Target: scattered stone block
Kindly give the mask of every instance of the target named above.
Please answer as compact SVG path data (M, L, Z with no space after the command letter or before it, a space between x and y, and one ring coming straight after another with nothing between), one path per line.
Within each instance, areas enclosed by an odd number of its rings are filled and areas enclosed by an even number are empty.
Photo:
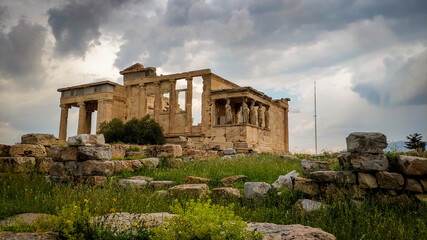
M139 223L144 221L147 225L146 228L154 228L164 224L167 219L171 219L175 214L170 214L166 212L154 213L141 214L122 212L115 212L107 215L95 217L93 221L101 226L110 227L111 231L116 231L119 233L126 231L133 227L135 222Z
M220 198L229 199L233 199L240 198L240 193L239 189L228 187L222 187L218 188L215 188L212 190L213 198L222 199Z
M427 158L424 158L412 156L408 156L400 155L401 156L397 156L398 164L403 173L409 175L416 175L418 176L427 175Z
M315 180L313 181L322 182L330 182L334 181L336 174L336 172L334 171L313 171L315 172L311 172L309 176L311 177L309 178Z
M153 190L157 190L167 188L174 184L174 182L172 181L152 181L148 183L149 187L153 189Z
M78 151L77 147L73 147L56 145L50 148L50 154L53 160L56 161L77 161L78 159Z
M233 184L237 182L241 182L247 180L248 178L247 176L243 175L236 175L232 176L226 177L220 180L220 181L224 186L228 186Z
M190 184L199 183L208 183L212 180L206 178L191 176L187 176L185 179L186 182Z
M104 176L89 176L88 178L87 176L86 182L88 185L93 186L101 186L106 182L107 178Z
M144 152L125 152L125 157L130 157L134 158L138 157L141 158L146 157Z
M351 167L351 154L347 152L346 152L339 154L337 158L341 167L342 165L343 169L350 169Z
M153 169L157 168L158 164L159 166L160 160L157 158L144 158L146 159L141 159L140 162L148 169Z
M42 145L21 144L16 144L11 146L10 151L9 149L10 156L15 157L47 157L46 148Z
M360 188L369 189L378 188L378 184L376 178L372 175L368 173L364 173L360 172L358 174L359 186Z
M282 189L280 188L285 187L291 190L293 190L294 181L296 177L299 177L299 173L295 170L293 170L285 175L280 175L276 181L272 184L272 187L277 190Z
M296 177L294 183L294 189L297 190L298 190L308 195L314 196L319 194L320 192L318 184L314 181L313 180L304 178Z
M294 204L294 208L305 213L309 213L315 211L320 210L327 207L326 205L320 202L308 199L300 199Z
M207 196L208 195L209 187L205 184L182 184L184 185L179 185L172 187L168 189L169 193L173 196L178 196L182 195L191 197L202 198Z
M419 182L415 179L411 178L406 178L406 182L404 188L405 190L409 191L422 193L423 192L423 188Z
M166 161L168 166L172 168L177 168L181 167L184 163L182 159L178 158L168 158Z
M114 169L114 172L121 172L125 171L129 172L133 172L132 162L125 160L116 160L112 161ZM142 165L141 162L140 164Z
M385 135L381 133L377 132L352 132L346 139L347 147L347 151L351 152L364 153L373 153L375 154L382 153L387 146L387 140Z
M144 166L140 160L128 160L126 161L130 162L131 166L134 171L138 170L144 167Z
M182 152L182 148L180 145L174 144L166 144L161 147L161 151L158 155L158 157L182 157L183 153Z
M80 135L73 136L68 138L67 143L70 146L101 146L105 145L105 139L103 134L78 134Z
M135 176L128 178L131 179L140 180L144 180L148 182L154 181L153 180L153 178L144 176Z
M403 189L404 181L404 179L402 175L397 173L385 172L377 172L376 175L377 181L380 187L380 188L387 189L391 189L398 190Z
M124 158L126 154L126 150L124 149L117 148L113 148L112 154L112 158L115 159L120 159Z
M120 179L118 183L119 185L125 188L133 187L134 188L141 189L147 186L148 182L144 180L132 179Z
M228 149L223 150L223 154L226 155L235 155L237 153L235 149L231 148L226 148Z
M270 189L271 189L271 185L267 183L263 182L246 182L244 185L244 191L246 198L251 199L261 198L265 197Z
M360 153L356 153L351 155L351 163L354 169L354 170L362 172L383 171L387 171L389 167L389 165L387 157L383 154Z
M40 157L36 158L36 163L35 170L39 173L48 173L51 165L53 161L52 158L46 157Z
M323 171L330 170L329 167L329 165L327 161L318 161L306 159L304 159L301 161L302 171L303 174L308 176L311 172L318 171Z
M107 161L111 159L112 157L112 147L108 146L79 146L78 149L78 159L79 161L92 160L98 160Z
M56 144L59 142L55 137L53 134L32 133L31 133L27 134L25 134L21 136L21 143L23 144L42 145L47 146L51 146Z
M36 161L34 157L0 157L0 172L5 173L28 173L35 170Z
M297 224L289 225L281 225L270 223L248 223L247 230L255 231L261 233L265 233L261 240L295 240L299 239L304 240L336 240L335 236L331 234L326 232L319 228L314 228Z

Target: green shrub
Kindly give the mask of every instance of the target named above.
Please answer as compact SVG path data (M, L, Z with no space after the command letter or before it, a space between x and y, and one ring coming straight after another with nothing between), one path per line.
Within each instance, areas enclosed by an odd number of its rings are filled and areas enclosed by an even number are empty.
M262 236L251 231L246 230L246 224L241 217L234 215L234 211L230 210L233 206L228 207L216 205L211 205L211 201L204 202L191 200L185 203L184 206L176 201L174 206L171 207L171 211L178 215L166 220L165 224L156 228L152 229L153 233L152 239L162 239L166 240L183 239L183 240L190 239L258 239Z
M103 134L107 143L112 143L119 142L144 145L151 144L165 144L165 139L162 127L153 119L148 115L147 115L141 119L133 118L125 123L120 119L116 118L108 122L104 122L100 124L100 129L97 133Z

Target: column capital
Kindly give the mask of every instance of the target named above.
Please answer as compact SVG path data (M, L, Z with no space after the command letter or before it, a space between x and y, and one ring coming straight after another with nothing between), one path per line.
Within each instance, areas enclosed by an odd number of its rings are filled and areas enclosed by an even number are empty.
M60 107L66 109L72 108L71 107L71 105L67 104L60 104Z
M173 84L176 83L177 79L173 78L172 78L168 80L170 81L169 82Z
M84 102L79 102L77 103L78 107L86 106L86 103Z
M187 81L192 81L193 79L193 77L189 76L185 78Z
M160 81L156 81L152 83L157 87L160 86Z
M145 88L146 87L146 83L142 83L140 84L139 85L140 88Z

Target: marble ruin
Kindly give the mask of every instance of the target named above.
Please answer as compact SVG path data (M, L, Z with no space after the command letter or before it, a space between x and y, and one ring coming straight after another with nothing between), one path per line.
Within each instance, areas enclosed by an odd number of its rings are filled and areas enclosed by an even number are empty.
M104 81L57 89L61 94L60 102L61 112L59 138L65 141L67 134L68 111L72 107L79 107L78 134L91 134L92 113L97 110L96 129L98 131L100 123L117 118L127 121L135 117L141 118L148 114L154 118L163 128L168 142L178 141L180 137L190 138L197 148L202 149L218 148L222 149L233 148L242 150L249 149L257 151L285 153L289 153L288 120L289 98L275 100L261 92L249 87L241 87L213 73L208 69L165 75L156 75L156 68L143 66L142 64L137 63L119 72L123 77L124 86L110 81ZM203 90L201 97L201 124L193 125L194 118L192 112L193 94L193 78L202 78ZM177 82L181 80L186 81L186 88L177 90Z

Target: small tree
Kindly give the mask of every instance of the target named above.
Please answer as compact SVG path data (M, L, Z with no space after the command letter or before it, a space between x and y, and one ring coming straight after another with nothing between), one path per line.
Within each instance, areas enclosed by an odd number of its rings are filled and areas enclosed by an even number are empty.
M411 149L416 149L414 150L420 149L423 151L425 151L425 142L421 141L422 137L422 135L417 133L413 133L415 134L410 134L407 138L408 141L405 142L406 148Z
M116 118L108 122L104 122L100 124L100 128L98 133L104 134L105 139L107 143L121 142L125 143L145 145L150 144L165 144L165 139L162 127L153 119L148 115L147 115L141 119L133 118L125 123L120 119Z

